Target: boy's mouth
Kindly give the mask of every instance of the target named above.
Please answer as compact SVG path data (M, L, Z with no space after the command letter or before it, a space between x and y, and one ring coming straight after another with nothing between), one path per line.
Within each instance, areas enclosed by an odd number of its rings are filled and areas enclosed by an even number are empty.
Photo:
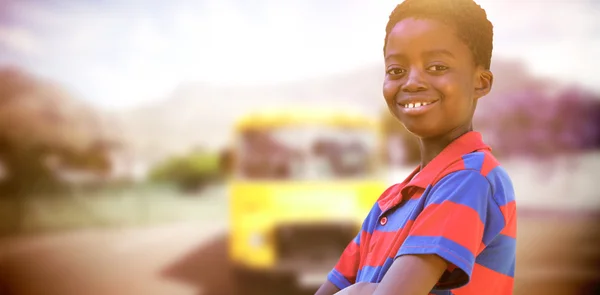
M428 105L434 102L412 102L410 103L404 104L400 104L402 107L407 108L419 108L419 107Z
M433 106L431 105L436 104L437 100L410 100L412 101L399 102L398 104L401 108L403 112L408 114L415 115L421 114L425 112Z

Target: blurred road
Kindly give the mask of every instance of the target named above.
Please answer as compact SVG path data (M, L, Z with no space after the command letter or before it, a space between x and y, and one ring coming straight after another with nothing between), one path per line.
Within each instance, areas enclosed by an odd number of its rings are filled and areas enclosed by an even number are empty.
M0 239L0 295L108 295L164 294L177 295L226 295L232 293L232 278L226 255L227 239L227 226L226 205L224 197L220 206L222 218L201 223L180 223L151 228L135 229L89 230L25 237ZM286 294L312 294L314 290L291 290L282 290Z
M226 270L224 247L224 225L215 223L209 227L203 227L196 224L179 224L149 229L128 230L86 231L18 239L5 242L1 249L0 264L0 280L5 286L7 294L65 294L182 294L217 294L204 291L211 287L222 287ZM190 278L184 276L191 272L197 275L197 281L189 282Z
M209 222L177 224L145 229L88 230L48 235L0 240L0 294L19 295L134 295L138 294L203 295L227 295L232 293L230 268L226 256L226 203L223 199L223 218ZM519 223L518 257L516 294L600 294L600 289L592 290L592 282L600 279L596 265L600 265L600 224L595 216L560 214L556 212L538 212L529 210L523 213ZM277 290L279 294L310 294L315 290Z

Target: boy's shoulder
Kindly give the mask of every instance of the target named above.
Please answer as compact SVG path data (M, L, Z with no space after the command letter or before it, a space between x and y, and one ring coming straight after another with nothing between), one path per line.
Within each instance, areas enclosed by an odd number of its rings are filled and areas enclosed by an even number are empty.
M449 159L447 166L439 171L437 175L433 180L431 184L434 185L442 179L455 172L462 171L474 171L489 180L491 185L494 186L501 184L505 184L506 181L511 182L508 174L497 159L491 152L492 151L485 149L487 150L482 150L476 151L462 155L453 159ZM497 180L504 180L503 183L496 183Z
M508 173L492 153L490 149L486 149L465 154L448 165L436 178L432 185L439 183L442 179L453 176L457 182L461 182L460 178L466 178L476 173L486 179L491 191L491 196L500 208L502 208L508 205L512 207L515 203L515 194L512 181ZM462 185L469 185L467 182ZM461 171L461 174L455 173Z

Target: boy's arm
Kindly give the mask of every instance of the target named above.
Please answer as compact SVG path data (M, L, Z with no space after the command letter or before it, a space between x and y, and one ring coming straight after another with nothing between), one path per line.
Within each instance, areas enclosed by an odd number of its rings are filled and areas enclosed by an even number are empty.
M316 291L315 295L332 295L337 293L337 292L341 290L328 280L326 282L322 284L318 290Z
M392 265L380 283L371 285L367 288L363 286L356 286L343 291L338 294L372 294L376 295L395 294L413 294L426 295L433 289L452 289L461 287L469 282L475 263L475 258L485 244L499 234L505 226L505 220L500 208L493 199L490 182L476 170L462 170L447 175L434 186L428 194L424 209L414 222L406 239L400 248Z
M335 294L342 295L400 294L405 295L422 295L429 294L433 287L440 278L448 265L446 261L436 255L405 255L396 259L384 277L381 283L361 283L353 285Z

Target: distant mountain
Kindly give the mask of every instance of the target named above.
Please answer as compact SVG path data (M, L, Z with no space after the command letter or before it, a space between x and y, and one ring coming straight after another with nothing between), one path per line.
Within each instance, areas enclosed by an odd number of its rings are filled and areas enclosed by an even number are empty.
M233 122L237 117L253 110L265 107L323 106L333 106L360 110L371 116L379 116L385 107L381 92L384 75L383 65L372 65L341 74L277 85L245 86L216 86L203 83L188 83L181 86L161 101L153 104L120 113L119 117L124 128L129 133L134 150L146 159L158 159L167 154L184 152L195 147L202 146L212 148L218 148L227 144ZM503 93L532 88L548 88L555 84L531 76L520 62L512 61L495 61L492 69L495 75L495 82L492 93L485 100L500 99Z

